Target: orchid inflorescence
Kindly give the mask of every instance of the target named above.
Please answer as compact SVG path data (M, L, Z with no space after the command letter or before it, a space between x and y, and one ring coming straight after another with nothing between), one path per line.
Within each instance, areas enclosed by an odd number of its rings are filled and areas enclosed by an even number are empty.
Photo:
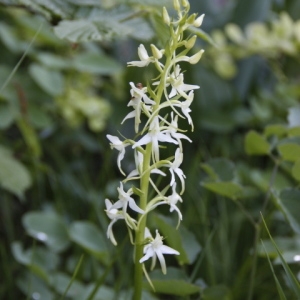
M193 131L193 123L190 115L194 94L194 90L200 87L196 85L184 84L184 75L179 64L184 61L194 65L199 61L204 51L203 49L191 56L186 55L192 49L196 41L196 35L185 38L183 33L190 28L201 26L204 15L197 17L196 13L188 16L189 4L187 0L174 0L174 7L178 14L178 20L172 20L164 6L162 16L165 24L170 28L170 37L164 49L159 49L154 45L150 44L152 55L151 57L142 43L138 48L139 61L128 62L128 66L137 67L146 67L150 64L154 64L159 74L151 85L144 86L140 83L136 84L130 81L131 91L131 99L128 104L133 110L126 115L122 123L129 119L134 119L134 128L138 140L127 139L121 140L118 136L106 135L110 142L111 147L119 151L117 162L118 168L125 178L118 188L119 198L117 202L113 203L109 200L105 200L107 214L111 221L107 230L107 236L113 244L117 245L113 232L113 224L119 220L124 220L127 225L132 243L137 247L141 247L140 254L136 254L136 263L142 263L152 257L152 269L158 257L163 273L166 274L166 266L163 254L170 254L179 255L179 252L163 244L163 238L156 229L156 235L154 239L146 225L146 217L149 212L162 205L169 205L171 212L176 211L178 216L178 226L182 218L182 214L177 206L178 201L182 202L181 196L185 189L185 175L180 167L183 160L183 152L182 139L192 142L178 126L178 118L186 119ZM127 146L134 150L135 164L135 169L127 174L122 170L121 163L125 156ZM170 158L161 159L160 143L170 143L176 146L175 154ZM161 191L153 179L154 174L170 178L167 185ZM122 183L129 181L139 181L139 188L134 186L126 191ZM136 212L138 216L137 220L130 216L128 212L129 209ZM154 189L154 197L149 199L149 186ZM177 192L176 178L179 178L181 190ZM134 198L134 194L140 198L138 206ZM141 118L146 118L143 128L141 128ZM135 233L135 239L133 243L133 233Z

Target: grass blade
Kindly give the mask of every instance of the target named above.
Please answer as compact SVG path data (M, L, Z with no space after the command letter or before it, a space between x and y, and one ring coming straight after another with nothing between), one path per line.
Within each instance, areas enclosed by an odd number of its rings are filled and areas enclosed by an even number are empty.
M261 214L262 220L263 222L271 241L278 254L282 265L287 276L287 278L294 292L297 297L297 299L300 299L300 285L298 281L292 272L288 265L285 261L280 251L272 237L269 231L264 219L262 215Z
M262 240L261 241L261 242L265 252L266 253L270 268L273 274L277 289L278 293L280 297L280 300L287 300L287 298L286 298L280 283L275 273L273 266L266 249Z

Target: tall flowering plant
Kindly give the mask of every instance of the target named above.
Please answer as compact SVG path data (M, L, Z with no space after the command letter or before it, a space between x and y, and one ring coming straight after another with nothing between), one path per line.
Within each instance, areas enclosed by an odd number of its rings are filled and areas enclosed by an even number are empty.
M119 151L117 162L118 168L125 178L118 188L119 199L113 204L108 198L105 202L107 215L111 220L107 230L107 236L113 244L117 245L113 230L113 224L121 219L127 225L132 243L135 247L135 278L134 299L141 299L143 270L148 278L144 262L151 258L152 262L151 268L154 268L157 259L159 260L163 274L167 273L164 255L179 255L178 251L163 244L163 238L156 229L154 238L147 226L147 215L152 211L162 205L168 205L171 212L175 211L178 216L178 226L182 218L182 214L177 206L178 202L183 202L181 197L185 189L185 175L180 167L183 160L183 152L182 139L192 142L178 126L178 118L186 119L193 131L193 124L190 114L195 91L199 86L184 83L184 75L181 69L180 63L185 62L196 65L205 50L201 50L192 56L187 55L196 43L196 36L188 36L185 40L185 31L192 27L201 27L204 15L199 16L195 14L189 15L190 4L185 0L174 0L174 7L179 17L175 20L171 19L165 7L162 12L163 21L170 30L170 37L164 49L160 49L151 43L151 57L142 43L138 48L138 55L140 60L129 62L128 67L146 67L150 64L154 64L159 74L154 81L146 86L140 83L135 84L130 81L131 91L131 99L128 104L133 110L125 116L122 123L129 119L134 119L134 128L137 135L137 140L128 139L122 140L115 136L107 135L111 147ZM135 167L128 175L122 170L121 163L129 146L134 150ZM173 158L161 158L160 145L174 144L176 149ZM155 183L153 179L154 174L168 178L168 184L161 189ZM136 181L137 183L127 190L124 189L123 182ZM145 125L141 128L141 118L145 118ZM136 212L137 218L132 218L132 211ZM150 189L154 192L154 196L150 198Z

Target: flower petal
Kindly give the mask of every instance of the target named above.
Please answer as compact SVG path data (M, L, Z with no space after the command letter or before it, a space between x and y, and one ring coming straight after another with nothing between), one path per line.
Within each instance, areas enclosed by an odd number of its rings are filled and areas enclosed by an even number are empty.
M139 141L135 142L133 146L132 147L133 149L139 146L144 145L145 145L151 142L151 138L149 134L146 134L146 135L142 137Z
M129 207L133 210L141 214L144 214L145 212L145 211L138 207L135 202L133 198L130 197L128 200Z

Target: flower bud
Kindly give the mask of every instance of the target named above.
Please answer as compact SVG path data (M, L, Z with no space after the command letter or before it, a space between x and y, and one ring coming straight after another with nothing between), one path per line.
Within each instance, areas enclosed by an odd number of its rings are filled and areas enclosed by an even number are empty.
M194 55L189 58L189 62L190 64L194 64L198 63L201 58L203 53L204 53L204 50L203 49L201 50Z
M202 25L203 19L205 15L206 14L203 14L197 18L193 23L193 26L198 27L200 27Z
M194 13L192 14L187 18L186 23L189 25L191 25L195 22L196 14Z
M173 5L175 10L179 12L180 10L180 5L178 0L173 0Z
M235 24L230 23L226 25L225 30L226 33L229 38L234 42L238 44L240 44L244 42L244 38L242 30Z
M159 59L162 58L162 51L158 50L156 46L152 44L150 45L152 52L152 53L155 59Z
M166 7L163 7L163 11L162 16L163 14L163 20L165 24L170 25L170 18L167 10Z
M184 8L188 7L189 3L187 0L181 0L182 5Z
M193 36L186 42L185 46L187 49L191 49L195 44L197 37L195 34L194 36Z

